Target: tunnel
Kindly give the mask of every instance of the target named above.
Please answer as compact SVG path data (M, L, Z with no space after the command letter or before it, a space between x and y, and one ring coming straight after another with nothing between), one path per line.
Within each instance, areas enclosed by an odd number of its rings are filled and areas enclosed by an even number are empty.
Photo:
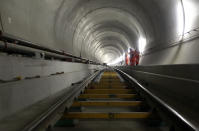
M69 130L73 131L80 130L116 130L159 131L199 131L199 67L198 65L199 61L199 0L193 0L84 0L0 0L0 130L5 131L32 131L49 130L56 131ZM135 65L127 64L125 55L130 54L131 50L139 52L139 62ZM99 106L104 106L102 110L109 112L103 114L100 109L98 114L89 114L84 112L84 106L94 106L91 111L96 111ZM116 106L129 106L135 111L124 110L128 114L115 113ZM135 92L128 92L128 90L135 90ZM139 108L130 106L139 105ZM141 101L145 104L137 104ZM102 97L103 95L103 100L97 100ZM71 110L76 112L71 114ZM91 97L95 98L92 102ZM124 109L118 109L119 112ZM82 121L83 117L87 119ZM123 100L128 97L127 101ZM76 110L80 111L79 115ZM139 121L135 118L139 117ZM143 116L144 120L140 120Z

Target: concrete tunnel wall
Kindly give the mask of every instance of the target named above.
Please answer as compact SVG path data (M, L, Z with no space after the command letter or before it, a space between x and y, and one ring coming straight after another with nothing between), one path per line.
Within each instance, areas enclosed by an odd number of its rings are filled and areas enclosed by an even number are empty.
M87 77L91 74L96 70L100 70L103 66L90 65L78 63L74 63L57 61L53 61L37 59L33 59L20 57L6 56L0 56L0 80L12 80L14 77L21 76L23 80L12 82L4 83L0 83L0 119L4 118L11 115L44 99L60 92L65 91L70 89L72 83L75 83L80 81ZM34 77L36 76L40 76L40 78L24 79L29 77ZM62 74L54 75L58 72L65 72Z
M122 55L127 51L129 47L138 48L146 43L146 47L141 60L141 65L155 65L178 64L183 64L198 63L198 39L199 13L198 8L199 4L199 0L148 0L143 2L142 0L61 0L46 0L42 1L38 0L30 1L32 0L2 0L0 3L0 8L3 30L8 33L22 38L39 44L43 46L63 50L78 56L80 56L97 61L110 63Z

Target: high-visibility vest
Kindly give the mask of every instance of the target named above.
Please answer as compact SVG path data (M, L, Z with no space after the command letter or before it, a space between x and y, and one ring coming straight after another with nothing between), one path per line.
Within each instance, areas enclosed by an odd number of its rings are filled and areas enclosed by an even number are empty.
M129 61L128 54L126 52L125 57L125 64L128 65Z
M138 65L139 63L140 55L138 51L136 51L135 57L136 59L135 64Z

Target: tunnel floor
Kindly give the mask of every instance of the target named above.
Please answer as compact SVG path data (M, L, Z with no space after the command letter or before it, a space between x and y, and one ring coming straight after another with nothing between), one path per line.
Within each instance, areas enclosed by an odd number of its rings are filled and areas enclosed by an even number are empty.
M101 130L108 131L119 131L123 130L128 131L168 131L167 126L153 125L150 124L152 114L149 110L144 108L145 103L137 94L133 87L128 87L127 83L115 72L111 71L107 71L100 75L97 79L87 86L84 91L72 105L70 109L63 115L62 119L58 121L53 131L63 131L67 130L74 131L103 131Z

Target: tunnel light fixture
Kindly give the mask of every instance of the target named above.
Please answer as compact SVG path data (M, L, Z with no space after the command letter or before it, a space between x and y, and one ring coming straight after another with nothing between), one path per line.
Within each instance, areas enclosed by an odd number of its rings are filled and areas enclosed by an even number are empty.
M182 39L184 34L185 33L186 33L193 29L192 28L194 24L195 20L196 17L197 19L197 9L193 2L194 1L189 0L185 0L183 1L179 1L179 3L177 5L177 30L179 37L180 35Z
M146 45L146 39L144 37L140 37L138 42L139 46L138 44L139 50L139 52L142 53L144 52Z
M177 33L180 37L181 40L184 33L184 23L185 25L184 21L185 23L184 16L184 10L183 6L182 1L179 1L177 5Z
M183 4L185 12L185 33L190 31L190 29L191 31L194 24L196 17L197 19L197 13L198 15L197 10L197 9L193 1L191 0L187 0L183 1Z

